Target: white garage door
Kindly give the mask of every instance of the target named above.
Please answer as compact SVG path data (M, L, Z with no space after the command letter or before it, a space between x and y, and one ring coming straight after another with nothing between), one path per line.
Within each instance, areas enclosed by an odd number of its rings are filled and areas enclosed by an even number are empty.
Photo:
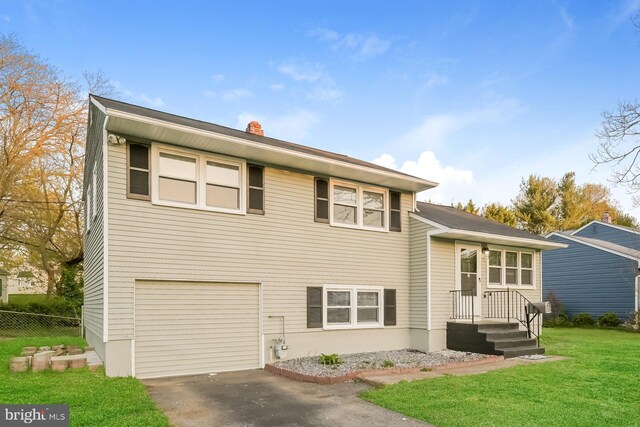
M146 378L259 368L259 286L254 284L192 283L186 282L137 282L135 300L135 373L137 378Z

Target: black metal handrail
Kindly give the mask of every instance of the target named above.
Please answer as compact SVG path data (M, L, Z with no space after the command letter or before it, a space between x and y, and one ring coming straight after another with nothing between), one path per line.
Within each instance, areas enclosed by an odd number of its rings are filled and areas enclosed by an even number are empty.
M503 290L497 290L485 291L483 296L487 301L487 318L499 318L506 319L509 323L512 319L516 320L526 327L529 338L535 337L539 347L541 322L540 310L533 305L529 299L528 299L518 291L507 288Z
M452 296L452 314L451 319L471 319L472 323L475 323L474 290L453 290L449 292Z

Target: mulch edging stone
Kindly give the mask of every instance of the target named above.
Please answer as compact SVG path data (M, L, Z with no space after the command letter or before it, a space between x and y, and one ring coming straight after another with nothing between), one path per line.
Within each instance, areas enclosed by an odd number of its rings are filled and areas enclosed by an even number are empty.
M504 360L504 356L488 355L484 358L479 360L456 362L426 368L422 367L404 368L385 368L370 370L362 370L352 371L340 376L319 376L300 373L271 364L265 364L264 369L274 374L286 377L294 380L319 384L333 384L347 382L352 380L359 376L376 375L410 374L420 372L424 370L432 371L436 371L453 368L458 368L484 364Z

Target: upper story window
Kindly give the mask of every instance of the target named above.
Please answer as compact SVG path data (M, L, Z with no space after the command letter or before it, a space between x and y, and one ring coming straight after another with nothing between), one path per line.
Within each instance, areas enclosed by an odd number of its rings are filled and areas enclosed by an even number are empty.
M388 195L388 191L384 189L369 187L351 183L338 181L331 181L330 190L330 225L354 228L358 228L381 231L388 231L389 227L388 222L389 214Z
M533 253L529 252L508 250L490 250L488 258L488 286L501 286L514 287L521 286L530 287L534 285Z
M150 160L149 158L150 146L136 143L127 143L128 149L127 154L128 158L127 171L127 197L137 199L146 200L150 200Z
M245 163L238 160L205 154L196 154L189 151L178 150L154 145L152 149L153 170L152 189L152 199L154 203L173 206L189 207L233 213L244 213L245 209L244 197L245 193L244 179Z

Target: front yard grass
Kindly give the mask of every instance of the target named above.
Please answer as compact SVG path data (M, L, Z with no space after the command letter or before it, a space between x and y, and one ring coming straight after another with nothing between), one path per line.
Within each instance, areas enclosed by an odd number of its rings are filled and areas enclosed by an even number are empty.
M9 358L19 355L22 347L33 345L39 346L63 344L86 345L85 341L79 337L37 338L31 337L0 340L0 403L7 404L70 404L70 426L169 426L167 419L150 398L144 385L134 378L107 378L102 368L94 373L87 368L63 372L44 371L38 372L12 373L9 369Z
M481 426L640 426L640 334L614 330L586 329L554 329L544 329L542 344L546 349L547 354L567 356L567 360L522 366L476 375L460 377L446 376L422 381L406 382L363 393L363 398L384 407L441 427L474 425Z

